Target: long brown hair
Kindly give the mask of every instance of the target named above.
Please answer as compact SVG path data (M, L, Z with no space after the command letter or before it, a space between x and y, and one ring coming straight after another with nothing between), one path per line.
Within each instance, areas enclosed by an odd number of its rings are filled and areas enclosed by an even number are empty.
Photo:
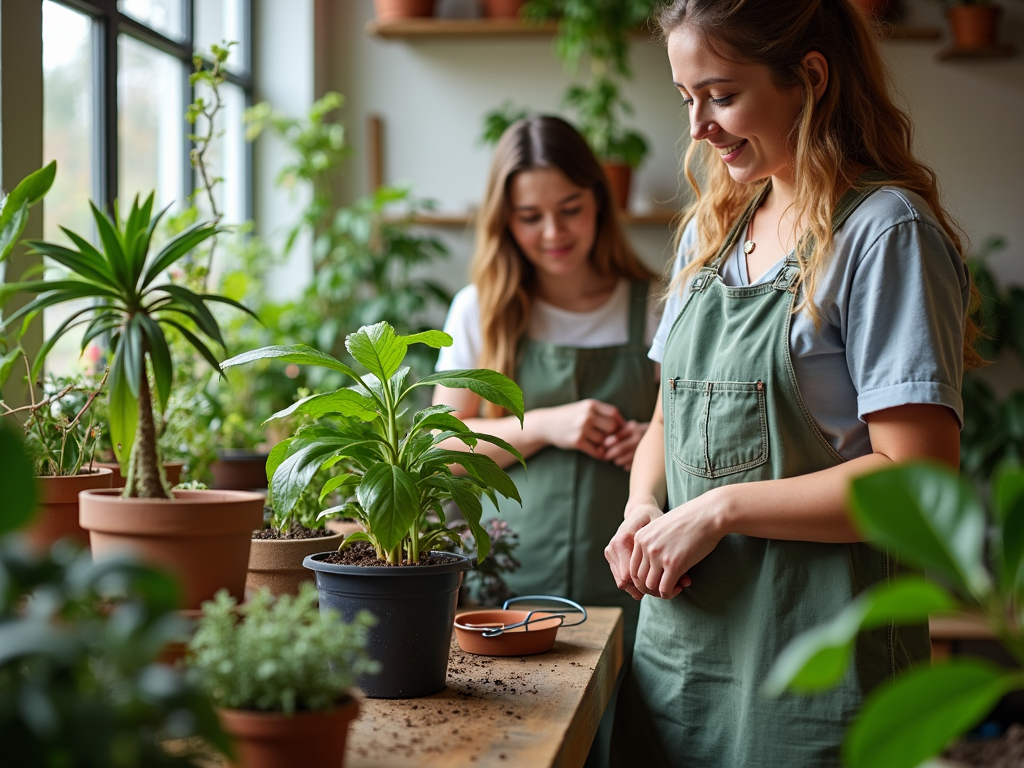
M601 276L613 276L635 280L651 280L655 276L639 259L625 239L604 171L586 142L576 129L562 119L551 116L532 116L512 124L499 139L492 161L486 192L477 223L477 242L471 265L471 278L478 291L482 337L481 367L494 369L511 377L515 374L517 349L528 325L530 309L536 287L535 268L523 255L507 226L513 210L509 198L512 178L520 172L542 168L559 169L575 186L593 191L597 204L596 236L591 258L592 265Z
M882 171L890 180L886 182L915 192L925 200L962 258L964 254L963 232L941 207L935 173L914 156L912 120L893 101L889 76L877 47L878 31L849 0L677 0L660 11L657 18L664 39L683 25L695 32L710 52L726 61L767 65L775 85L781 89L801 88L804 103L791 132L796 183L795 213L798 221L808 221L808 232L796 246L804 256L801 263L802 298L798 309L806 310L817 325L821 319L812 297L832 249L831 214L840 194L854 183L858 164ZM685 154L682 168L697 198L684 217L677 238L690 218L696 218L698 250L673 287L681 289L688 277L715 258L732 225L766 182L748 185L733 181L721 160L706 141L692 141ZM801 59L812 50L825 56L830 72L825 90L818 101ZM978 328L968 316L964 344L964 361L969 368L984 363L973 347ZM976 290L972 285L972 305L976 305Z

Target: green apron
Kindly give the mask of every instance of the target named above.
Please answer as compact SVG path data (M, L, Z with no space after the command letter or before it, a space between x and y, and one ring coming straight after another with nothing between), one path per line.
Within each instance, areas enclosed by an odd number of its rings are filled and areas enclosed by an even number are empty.
M510 589L518 595L547 594L566 597L586 605L621 606L625 611L626 638L631 645L640 605L616 587L603 551L621 523L628 494L628 473L614 464L593 458L582 452L548 446L527 459L528 473L517 463L509 471L521 494L524 504L501 500L500 516L519 537L520 544L515 555L523 566L505 578ZM616 406L626 420L650 421L657 395L653 362L648 357L644 340L649 282L634 282L631 286L627 344L583 349L526 339L523 343L515 378L523 391L526 410L563 405L591 397ZM484 519L495 516L493 507L485 506Z
M693 584L671 601L644 596L632 664L617 710L611 764L620 766L719 768L803 768L837 766L844 733L866 694L875 686L930 655L927 627L884 627L860 637L849 672L839 686L813 698L789 694L769 700L759 690L775 659L796 635L833 618L865 588L893 577L897 564L887 554L865 544L834 544L764 539L731 534L689 572ZM720 485L793 477L825 469L844 461L817 429L799 393L790 354L790 324L798 292L792 287L800 269L792 254L772 282L742 287L726 287L717 271L734 246L752 207L737 222L716 258L694 277L688 297L668 336L661 369L668 501L670 510ZM846 192L833 216L833 232L876 187Z

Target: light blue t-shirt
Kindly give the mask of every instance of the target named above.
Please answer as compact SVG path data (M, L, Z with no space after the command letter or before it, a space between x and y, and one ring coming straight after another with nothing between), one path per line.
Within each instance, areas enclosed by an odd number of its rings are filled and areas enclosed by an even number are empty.
M968 269L924 200L914 193L887 185L867 198L835 234L830 264L820 278L815 299L822 321L819 332L804 311L794 316L790 333L790 350L800 394L822 434L840 455L849 460L872 452L864 415L891 407L909 404L941 404L953 409L962 423L963 340L970 287ZM662 363L665 342L685 300L688 287L669 296L649 357ZM749 285L745 260L739 243L720 268L720 276L728 286ZM673 271L676 275L692 254L696 233L694 220L684 230ZM757 280L757 284L773 281L782 266L781 260Z

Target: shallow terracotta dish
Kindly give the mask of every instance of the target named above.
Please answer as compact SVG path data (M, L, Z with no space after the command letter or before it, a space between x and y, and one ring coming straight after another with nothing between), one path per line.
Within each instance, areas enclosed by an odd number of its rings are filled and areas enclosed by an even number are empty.
M582 606L563 598L544 596L525 596L506 601L502 609L465 612L456 617L454 625L458 644L463 651L478 655L501 656L521 656L539 654L552 649L559 626L573 626L583 623L588 615ZM508 606L514 602L526 602L553 601L566 604L583 617L571 624L564 624L567 613L554 610L509 610Z

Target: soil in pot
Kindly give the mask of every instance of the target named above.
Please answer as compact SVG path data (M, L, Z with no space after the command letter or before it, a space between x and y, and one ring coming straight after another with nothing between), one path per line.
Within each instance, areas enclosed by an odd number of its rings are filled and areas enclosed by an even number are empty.
M335 709L325 712L299 712L292 715L277 713L222 709L217 711L222 728L235 739L238 761L230 763L237 768L280 768L284 766L307 766L311 768L340 768L344 765L346 745L350 722L358 715L358 702L353 698L349 698Z
M88 530L94 559L100 559L124 552L134 555L146 563L165 568L178 578L182 591L182 608L197 609L220 589L225 588L239 601L243 599L252 532L262 526L265 497L261 494L241 491L181 490L174 492L175 500L123 498L117 489L84 491L80 497L80 525Z
M327 562L343 554L333 552L308 556L303 564L316 572L321 611L337 610L345 621L352 621L359 610L368 610L379 622L369 631L367 649L369 656L382 664L379 674L360 676L357 685L370 698L412 698L434 694L444 689L458 592L463 572L473 566L466 556L440 553L428 556L429 565L350 565ZM358 544L345 550L346 556L359 557L370 563L379 563L371 547Z
M376 16L379 21L392 21L406 18L427 17L432 17L434 12L435 0L374 0L374 5Z
M301 583L315 580L314 574L303 566L303 560L308 555L336 549L344 539L344 535L323 529L307 529L295 521L286 533L274 528L265 528L253 532L245 589L247 594L266 587L275 596L283 594L298 594Z
M39 503L37 512L26 531L30 546L40 550L47 550L60 538L69 538L84 547L89 546L89 533L79 525L79 493L84 490L110 488L113 478L112 470L104 468L97 468L93 471L71 476L53 477L38 477Z

